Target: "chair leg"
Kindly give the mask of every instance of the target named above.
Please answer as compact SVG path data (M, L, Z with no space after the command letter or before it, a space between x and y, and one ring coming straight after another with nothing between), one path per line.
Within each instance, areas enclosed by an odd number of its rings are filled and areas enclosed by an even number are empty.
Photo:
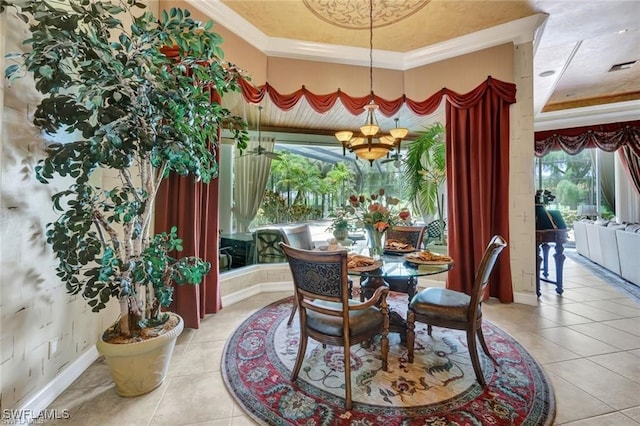
M478 339L485 354L491 359L494 364L498 365L498 363L489 351L489 350L483 335L482 328L481 324L480 324L477 329L477 335Z
M473 368L478 382L483 388L487 386L486 385L481 367L476 340L476 330L472 327L467 329L466 336L467 334L467 343L469 352Z
M304 329L301 329L300 338L300 343L296 360L293 370L292 369L291 381L295 381L297 378L306 352L307 342L308 337Z
M432 327L429 323L427 326L427 331L429 336L432 336Z
M287 326L291 326L292 323L296 313L298 304L297 299L294 298L294 301L293 306L291 311L290 316L287 323Z
M413 310L409 309L407 312L407 318L406 323L407 327L406 336L406 342L408 353L408 362L413 364L414 358L414 353L415 331L415 314Z
M350 346L345 343L344 350L344 359L345 367L344 365L345 383L345 406L346 410L351 410L352 406L351 381L350 356Z

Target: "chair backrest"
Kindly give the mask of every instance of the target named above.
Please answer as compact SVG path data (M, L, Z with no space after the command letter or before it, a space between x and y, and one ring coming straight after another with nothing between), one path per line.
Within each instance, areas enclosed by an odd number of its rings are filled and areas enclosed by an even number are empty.
M314 247L310 228L308 224L301 225L283 229L286 244L287 244L295 248L299 248L307 250L312 250Z
M254 232L255 258L256 263L276 263L285 262L286 258L282 250L279 245L279 243L285 241L285 237L283 233L280 229L272 228L267 229L259 229Z
M341 312L335 311L330 312L323 310L321 312L332 315L348 317L349 299L349 289L347 273L347 251L313 251L298 249L281 242L280 246L285 254L292 274L297 299L301 307L315 309L313 305L305 302L306 299L311 300L319 299L342 303L343 308Z
M395 226L387 231L386 236L387 241L391 240L395 240L406 244L410 244L416 249L420 248L422 241L426 228L426 226Z
M442 230L444 230L446 226L446 222L437 218L436 220L432 221L426 225L426 234L427 238L426 243L427 245L430 240L437 239L442 239L443 235L442 234Z
M473 288L471 296L469 318L470 320L476 317L480 305L484 299L486 289L490 275L496 263L498 256L507 245L506 241L500 235L494 235L490 241L485 250L476 274Z

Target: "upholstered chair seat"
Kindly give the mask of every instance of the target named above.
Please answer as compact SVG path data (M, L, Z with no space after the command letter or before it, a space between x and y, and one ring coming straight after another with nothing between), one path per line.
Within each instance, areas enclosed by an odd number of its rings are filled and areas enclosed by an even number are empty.
M448 321L466 321L471 297L467 294L442 288L429 288L420 292L414 297L410 303L410 309L423 317L426 321L438 319Z
M384 322L384 314L376 307L372 307L358 311L352 311L349 317L349 328L353 334L358 335L365 333L369 330L374 329L382 329ZM344 328L342 318L309 310L307 316L307 326L312 329L320 333L338 337L342 337ZM324 301L315 301L315 305L327 307L333 310L341 310L343 306L339 303ZM349 305L354 306L361 303L354 300L350 300Z

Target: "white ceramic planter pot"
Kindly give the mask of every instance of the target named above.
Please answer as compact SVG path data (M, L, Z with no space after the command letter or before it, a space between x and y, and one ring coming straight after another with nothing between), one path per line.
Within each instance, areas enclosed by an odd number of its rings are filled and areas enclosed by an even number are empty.
M113 344L104 342L101 337L96 344L98 352L104 356L115 384L118 395L125 397L132 397L149 393L161 385L166 376L176 340L184 328L184 323L181 317L176 314L169 314L180 319L175 328L164 334L144 341L126 344Z

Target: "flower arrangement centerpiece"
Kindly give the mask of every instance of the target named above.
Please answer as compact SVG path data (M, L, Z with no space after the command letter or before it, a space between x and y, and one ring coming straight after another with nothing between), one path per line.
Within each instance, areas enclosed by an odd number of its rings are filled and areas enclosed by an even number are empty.
M385 195L385 188L380 188L377 193L371 194L370 196L360 195L350 195L349 200L348 212L357 218L357 226L363 227L367 233L370 254L374 259L379 259L383 251L383 238L387 230L399 222L406 222L410 216L409 210L399 210L399 204L400 200L394 197Z

